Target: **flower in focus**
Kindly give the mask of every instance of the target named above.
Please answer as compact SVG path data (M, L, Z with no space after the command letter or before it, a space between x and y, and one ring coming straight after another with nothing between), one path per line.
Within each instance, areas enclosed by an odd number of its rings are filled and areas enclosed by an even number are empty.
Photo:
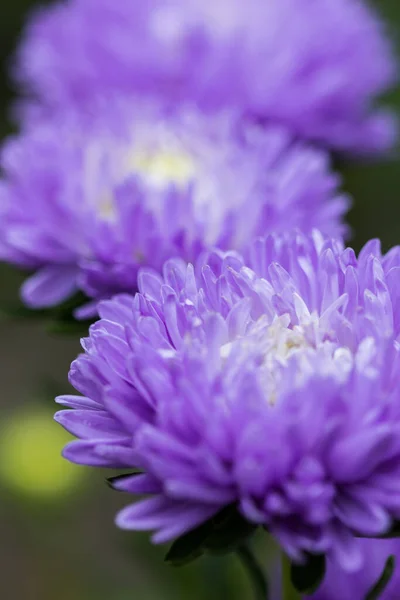
M400 544L399 540L370 540L367 539L358 541L363 559L363 564L356 572L349 574L340 569L337 564L328 562L326 576L318 592L311 596L312 600L351 600L367 597L368 592L372 586L378 579L383 570L386 560L389 555L393 555L398 559L400 555ZM399 596L400 576L399 566L397 565L395 572L384 592L379 596L380 600L397 600Z
M4 179L0 191L0 257L4 260L35 272L23 285L22 296L27 306L38 307L57 305L79 288L95 300L120 291L135 292L138 267L149 266L158 269L173 255L192 261L208 245L241 250L254 235L297 227L308 230L315 226L332 235L342 235L345 230L341 220L349 201L337 192L338 177L330 172L329 161L325 153L295 141L284 129L277 127L262 128L240 122L229 112L208 118L191 109L170 116L149 105L137 106L133 115L130 104L120 103L115 114L100 109L96 123L84 124L73 112L28 126L25 132L6 143L1 158Z
M70 382L83 396L63 396L57 401L71 409L58 412L55 419L79 439L65 447L64 456L73 462L94 466L132 469L136 472L114 482L115 488L149 497L125 508L117 517L117 524L124 529L154 530L153 542L161 543L177 537L208 519L228 505L236 504L245 518L270 530L293 561L301 561L305 552L325 553L345 570L358 570L362 556L355 535L378 536L390 529L392 520L400 518L400 394L399 299L400 247L382 257L377 240L368 243L357 258L352 250L315 232L311 236L282 234L256 240L244 261L240 254L217 251L201 256L195 268L176 258L166 262L162 277L148 268L139 272L139 293L133 297L123 294L100 304L100 320L91 327L90 336L82 341L85 352L71 365Z
M394 142L394 120L386 111L375 108L375 100L395 82L396 68L384 27L367 3L355 0L252 0L244 3L240 0L203 1L199 0L70 0L40 11L28 25L17 59L16 76L33 97L48 108L72 103L88 110L99 96L112 97L121 93L161 97L173 107L191 101L203 110L211 111L232 107L243 114L285 125L296 135L339 149L364 153L384 150Z

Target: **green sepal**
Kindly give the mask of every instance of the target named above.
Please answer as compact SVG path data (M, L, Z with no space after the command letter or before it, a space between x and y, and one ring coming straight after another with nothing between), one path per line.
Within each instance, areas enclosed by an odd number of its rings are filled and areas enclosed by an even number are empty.
M388 557L383 570L378 580L372 587L365 597L365 600L376 600L381 597L390 581L393 575L395 568L395 557L392 555Z
M317 590L325 577L326 563L325 555L318 555L308 554L305 563L301 564L291 564L290 571L290 577L293 587L299 592L305 594L312 594Z
M182 566L191 562L202 555L204 552L205 541L212 530L212 520L209 520L198 527L181 536L174 542L166 555L165 560L167 562L174 566Z
M248 538L255 532L257 526L246 521L240 514L235 505L230 505L218 513L213 517L198 527L178 538L172 545L165 558L166 561L176 566L180 566L192 561L199 557L206 552L214 554L226 554L235 551Z
M114 487L114 484L119 481L136 476L143 474L143 472L141 471L135 471L131 472L106 478L106 483L109 487L115 491L120 491L119 489Z
M206 548L210 553L224 554L235 551L237 547L243 544L256 530L257 526L246 520L238 511L235 507L229 507L224 513L219 515L214 521L214 526L212 531L206 541Z

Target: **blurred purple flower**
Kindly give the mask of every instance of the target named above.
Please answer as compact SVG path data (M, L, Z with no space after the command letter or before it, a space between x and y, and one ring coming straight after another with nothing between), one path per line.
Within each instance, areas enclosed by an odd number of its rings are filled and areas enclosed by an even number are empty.
M253 244L246 263L238 254L214 252L201 258L195 269L174 258L165 264L162 277L147 268L139 272L139 292L135 297L121 295L100 304L101 319L91 327L90 337L82 341L85 352L71 365L70 382L83 396L62 396L57 401L72 409L58 412L55 419L80 439L66 446L64 456L74 462L93 466L140 469L141 473L118 480L114 487L135 494L146 494L150 497L126 508L118 515L117 524L124 529L155 529L154 542L164 542L184 533L231 503L237 502L242 514L251 521L267 526L293 560L300 560L304 551L325 552L345 570L358 570L362 554L354 535L376 536L388 530L393 518L400 518L400 352L397 340L400 332L400 247L382 257L378 241L368 242L357 259L353 251L314 232L313 237L282 235L260 239Z
M375 99L394 83L397 69L382 24L367 3L356 0L170 0L70 0L40 11L28 25L19 53L15 70L19 81L47 106L78 104L90 111L93 100L105 95L111 97L120 93L160 96L174 107L182 101L195 103L204 111L230 107L259 119L283 124L299 137L316 140L333 148L364 153L384 150L394 142L395 130L392 115L375 107Z
M0 258L35 272L22 287L22 298L31 307L55 306L78 288L97 300L121 291L136 291L137 270L141 265L160 269L167 258L177 255L192 261L206 246L217 245L224 249L241 249L256 235L298 227L307 231L316 226L331 235L340 236L346 231L341 219L348 206L348 199L337 192L338 177L330 172L328 159L325 153L295 141L280 127L263 128L237 121L233 114L219 114L208 118L191 110L168 116L149 106L136 106L133 118L131 106L122 103L116 112L99 110L97 122L84 127L74 113L62 114L49 121L37 123L6 143L0 159L4 177L0 190Z
M384 568L388 556L393 554L398 562L400 558L400 543L398 539L391 540L358 540L363 559L363 564L356 572L348 574L336 564L328 561L326 576L318 592L311 596L306 596L311 600L356 600L366 598L368 592L380 576ZM394 574L384 592L379 596L379 600L398 600L400 585L400 566L397 562Z

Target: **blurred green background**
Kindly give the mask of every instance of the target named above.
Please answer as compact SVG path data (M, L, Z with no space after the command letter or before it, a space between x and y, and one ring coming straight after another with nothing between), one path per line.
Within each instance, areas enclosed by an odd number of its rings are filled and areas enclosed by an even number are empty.
M131 534L118 531L113 524L113 515L128 499L108 489L103 480L112 474L71 465L60 459L60 451L68 437L52 420L54 395L67 392L66 375L71 361L79 351L79 342L74 336L60 337L46 333L43 324L28 320L0 320L0 375L1 387L0 410L0 574L1 600L186 600L249 599L250 590L235 557L199 561L194 565L177 571L162 563L165 549L152 547L146 534ZM400 242L400 161L395 157L385 162L341 165L345 188L354 196L354 205L349 218L353 231L352 243L358 249L369 237L381 237L385 249ZM0 137L5 136L12 128L9 118L9 105L14 93L8 77L9 63L23 23L29 11L37 4L32 0L15 0L11 3L3 1L0 10ZM387 20L393 37L400 47L400 0L382 0L375 2ZM3 265L0 269L0 300L8 303L17 297L20 275ZM389 95L389 102L400 109L400 88Z

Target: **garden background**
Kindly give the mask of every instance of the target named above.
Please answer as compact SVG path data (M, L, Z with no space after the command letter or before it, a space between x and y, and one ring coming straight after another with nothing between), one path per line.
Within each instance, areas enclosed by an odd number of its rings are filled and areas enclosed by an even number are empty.
M2 600L201 600L216 600L223 597L240 600L251 596L236 557L204 559L182 570L175 570L162 562L165 549L151 546L147 535L117 531L113 523L114 514L127 502L123 497L107 488L104 478L111 474L69 464L60 458L60 451L68 436L51 418L55 410L54 395L67 392L66 374L71 361L80 350L76 335L62 336L46 331L46 322L35 319L6 317L0 314L0 578ZM355 199L349 218L353 233L351 243L357 250L371 237L381 237L384 250L400 242L400 159L396 157L379 163L337 164L343 176L344 187ZM9 134L14 128L9 111L14 91L9 78L10 62L23 23L36 3L32 0L2 0L0 11L0 138ZM20 274L0 264L0 306L12 306L17 300ZM387 21L400 53L400 0L374 0ZM390 94L389 102L400 110L400 87Z

